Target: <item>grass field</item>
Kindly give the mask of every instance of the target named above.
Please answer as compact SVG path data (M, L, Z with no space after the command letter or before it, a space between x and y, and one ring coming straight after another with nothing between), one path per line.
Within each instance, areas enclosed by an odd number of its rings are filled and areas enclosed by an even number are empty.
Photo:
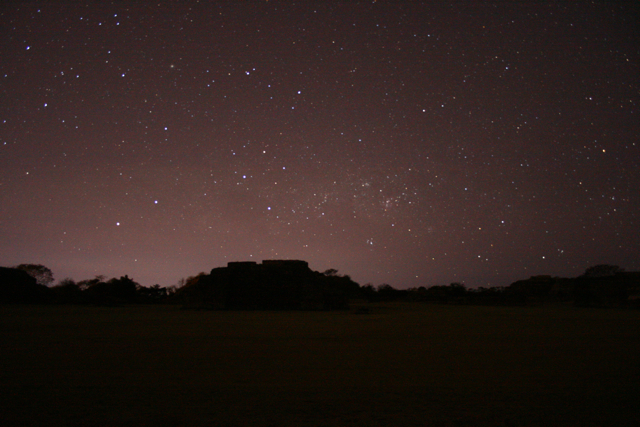
M76 306L0 306L0 414L2 426L47 426L398 426L639 426L640 422L640 312L566 307L478 307L400 304L374 305L369 315L357 315L352 312L233 312L187 311L171 306L92 307Z

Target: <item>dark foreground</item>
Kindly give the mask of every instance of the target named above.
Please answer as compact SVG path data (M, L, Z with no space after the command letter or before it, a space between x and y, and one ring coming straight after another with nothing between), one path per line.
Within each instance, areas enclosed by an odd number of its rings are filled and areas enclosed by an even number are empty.
M553 307L477 307L399 304L374 306L366 316L347 312L234 312L182 311L172 306L93 307L75 306L0 306L0 412L4 426L86 426L109 425L140 426L622 426L640 426L640 311Z

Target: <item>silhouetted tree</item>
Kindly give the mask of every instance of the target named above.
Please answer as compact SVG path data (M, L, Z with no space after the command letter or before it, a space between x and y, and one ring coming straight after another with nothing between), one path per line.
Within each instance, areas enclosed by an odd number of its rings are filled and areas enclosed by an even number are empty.
M367 283L369 284L366 284L360 288L360 295L365 299L369 301L375 301L377 297L377 293L375 288L371 283Z
M51 288L54 294L54 299L56 303L66 303L75 304L84 302L84 298L82 291L72 278L65 278L56 285Z
M157 284L150 287L139 286L137 289L137 292L140 297L142 302L157 302L162 300L168 296L167 288L161 287Z
M507 303L505 299L505 287L480 287L476 289L471 289L467 290L467 294L468 300L471 304L488 305L503 305Z
M336 309L348 309L350 299L358 298L360 294L360 286L351 279L349 275L340 276L336 274L337 270L332 269L334 273L320 278L320 283L323 294L324 302L324 308L333 310Z
M449 286L448 292L451 297L463 297L466 295L467 291L466 287L462 284L457 282L452 282Z
M37 283L41 285L48 286L52 284L54 280L52 271L48 268L43 265L39 264L21 264L12 268L15 268L24 271L31 276L36 279Z
M73 286L77 286L76 282L71 278L65 278L61 280L55 287Z
M14 268L0 267L0 303L42 303L51 301L51 289L43 285L38 284L36 279L23 270Z
M408 300L413 301L425 301L425 299L427 289L423 286L421 286L417 288L411 288L407 289L408 296L407 294L407 296Z
M102 275L97 275L92 279L86 279L81 281L77 283L78 287L83 291L84 291L97 284L101 282L105 282L106 276Z
M107 282L100 281L92 284L84 291L88 297L90 302L97 304L108 304L133 303L138 302L137 289L141 286L126 275L117 279L113 278Z
M408 295L408 291L404 290L398 290L394 288L388 284L382 284L377 287L377 299L380 301L391 301L400 299L405 297Z

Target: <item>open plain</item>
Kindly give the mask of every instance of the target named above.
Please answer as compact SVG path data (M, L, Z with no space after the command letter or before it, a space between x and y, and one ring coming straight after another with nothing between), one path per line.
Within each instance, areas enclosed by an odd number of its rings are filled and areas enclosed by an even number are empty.
M560 307L487 307L389 303L368 306L368 314L356 314L357 310L333 312L220 311L188 311L175 306L90 307L86 306L0 306L0 412L5 426L86 426L109 425L138 426L338 426L640 426L640 311Z

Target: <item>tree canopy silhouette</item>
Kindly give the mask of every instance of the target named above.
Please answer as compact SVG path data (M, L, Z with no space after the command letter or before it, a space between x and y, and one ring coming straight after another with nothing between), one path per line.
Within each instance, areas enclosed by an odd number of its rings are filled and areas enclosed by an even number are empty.
M44 303L49 301L51 296L51 290L45 286L38 283L36 279L23 270L15 268L0 267L0 303Z
M50 286L54 281L53 272L47 267L43 265L39 264L21 264L12 268L24 271L31 276L36 279L38 284L46 286Z

